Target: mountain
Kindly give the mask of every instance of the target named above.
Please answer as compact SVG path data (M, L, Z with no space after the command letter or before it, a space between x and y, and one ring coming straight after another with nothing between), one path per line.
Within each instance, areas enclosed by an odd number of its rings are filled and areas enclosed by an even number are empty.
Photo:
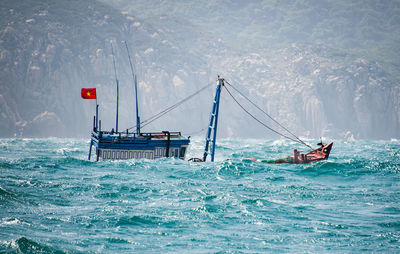
M81 118L88 109L76 99L79 95L79 87L84 86L92 86L106 78L102 67L94 64L102 53L100 49L106 47L105 42L123 34L123 30L113 23L122 23L123 19L117 15L115 10L106 6L93 1L83 3L78 1L65 2L43 1L1 1L1 29L0 46L1 50L0 65L0 81L1 136L56 136L73 135L78 132L78 125L71 124ZM97 30L102 32L93 32Z
M69 1L29 0L19 2L4 0L0 5L0 128L2 137L50 136L85 137L89 134L95 106L94 102L80 99L80 87L97 87L103 129L111 129L115 124L115 82L110 41L114 46L117 74L120 84L120 126L124 129L134 126L134 110L132 79L124 42L128 42L139 80L140 109L144 120L208 84L214 84L218 73L272 116L298 135L313 138L324 136L334 138L364 138L377 139L400 138L400 62L399 57L400 1L274 1L252 1L220 0L203 2L140 0ZM195 98L142 130L182 130L186 135L206 129L214 90L212 86ZM278 138L275 134L259 125L232 100L227 92L223 90L219 135L223 137L251 137ZM275 128L274 123L252 109L250 113ZM251 106L237 95L243 105Z
M103 121L103 127L111 129L115 121L115 82L110 41L114 44L117 72L121 88L121 126L130 127L133 122L132 79L125 47L122 41L127 41L138 66L139 82L144 94L152 94L142 107L144 113L152 109L161 110L167 102L175 100L174 94L180 94L163 87L165 80L171 81L182 64L181 60L184 54L164 38L158 36L157 31L131 16L122 14L114 8L95 1L75 1L63 2L26 0L21 2L9 1L2 1L1 5L0 70L0 125L2 137L23 136L69 136L87 136L90 129L95 106L94 102L80 99L80 87L97 87L100 106L100 115ZM191 72L180 78L189 82L205 75ZM191 60L191 68L203 64L201 59ZM159 96L161 101L157 101L151 96ZM190 87L186 87L185 91L191 91Z
M258 98L257 104L261 106L268 112L290 129L309 137L323 136L328 137L385 139L398 136L400 109L399 99L400 86L396 85L396 81L381 65L348 53L338 55L338 51L319 45L301 45L293 44L293 46L271 52L263 52L255 53L233 59L228 60L222 65L230 67L224 76L235 77L236 82L248 88L250 98Z
M279 47L284 44L299 43L305 43L322 44L333 48L354 49L379 49L385 46L398 48L400 37L400 0L387 0L383 1L365 0L340 1L334 0L313 0L309 1L297 0L286 0L282 1L264 0L239 1L235 0L213 0L208 2L176 0L169 1L159 0L139 0L135 1L123 0L103 0L103 1L125 10L140 18L158 26L166 23L158 18L164 16L179 18L184 23L190 23L212 33L214 38L220 37L225 40L237 50L253 50L257 48L263 48L275 45Z

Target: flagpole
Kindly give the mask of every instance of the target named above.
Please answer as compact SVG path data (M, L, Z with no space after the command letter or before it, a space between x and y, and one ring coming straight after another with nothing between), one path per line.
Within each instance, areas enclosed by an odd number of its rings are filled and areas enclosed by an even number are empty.
M99 106L97 100L97 92L96 94L96 124L95 127L97 132L98 128L98 121L99 123L98 114L98 110Z

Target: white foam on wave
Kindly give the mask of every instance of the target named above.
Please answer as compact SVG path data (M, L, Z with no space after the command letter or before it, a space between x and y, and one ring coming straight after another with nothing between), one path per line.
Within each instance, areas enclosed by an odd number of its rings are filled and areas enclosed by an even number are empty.
M9 217L5 217L0 220L0 226L5 226L14 225L23 224L27 224L27 223L22 221L17 218Z
M68 154L72 152L77 152L81 151L80 148L60 148L56 150L56 153L59 154L64 155Z
M274 140L272 143L273 146L281 146L285 144L285 140L281 139L277 139L279 140Z

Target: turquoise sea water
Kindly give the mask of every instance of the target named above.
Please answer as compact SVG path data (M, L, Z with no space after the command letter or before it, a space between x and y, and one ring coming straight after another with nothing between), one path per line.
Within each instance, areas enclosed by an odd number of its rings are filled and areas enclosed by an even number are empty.
M45 253L221 253L339 253L372 252L400 253L400 141L335 141L329 160L306 165L281 164L277 165L258 162L242 162L244 157L271 159L283 157L291 153L294 148L302 148L288 141L242 140L221 140L217 147L216 162L195 163L169 158L154 161L140 160L93 162L87 161L88 141L72 139L1 139L0 144L0 252ZM203 140L193 140L187 158L202 156Z

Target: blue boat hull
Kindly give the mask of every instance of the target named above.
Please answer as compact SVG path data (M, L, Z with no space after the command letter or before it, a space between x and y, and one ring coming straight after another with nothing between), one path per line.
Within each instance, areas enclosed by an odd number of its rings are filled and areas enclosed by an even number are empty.
M165 157L174 157L184 159L188 147L190 142L189 138L184 137L178 132L172 133L168 132L154 133L142 133L138 136L133 133L113 133L100 131L92 131L91 146L95 147L96 160L116 160L139 159L157 159Z

